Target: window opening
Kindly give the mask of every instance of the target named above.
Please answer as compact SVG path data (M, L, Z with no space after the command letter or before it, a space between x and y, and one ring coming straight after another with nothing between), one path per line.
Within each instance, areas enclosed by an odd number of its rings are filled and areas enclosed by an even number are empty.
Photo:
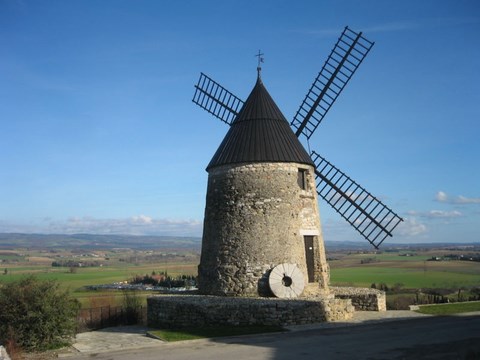
M307 190L307 170L305 169L298 169L297 180L298 186L303 190Z

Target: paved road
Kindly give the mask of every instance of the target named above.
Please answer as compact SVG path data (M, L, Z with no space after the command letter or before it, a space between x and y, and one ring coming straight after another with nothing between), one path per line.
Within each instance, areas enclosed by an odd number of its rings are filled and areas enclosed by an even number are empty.
M209 360L220 359L239 360L336 359L480 359L480 315L465 316L433 317L375 323L344 327L319 328L282 333L208 340L199 340L174 343L163 343L145 348L99 353L93 353L69 356L69 360L94 358L99 360L114 359L122 360L133 359L151 360L155 359L176 360L190 359Z

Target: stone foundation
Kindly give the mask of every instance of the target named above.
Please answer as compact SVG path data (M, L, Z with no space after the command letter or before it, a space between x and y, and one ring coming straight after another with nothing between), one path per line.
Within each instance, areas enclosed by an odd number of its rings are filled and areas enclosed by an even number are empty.
M385 292L380 290L369 288L341 287L330 287L330 290L334 295L336 299L350 299L352 304L356 311L386 311L386 296Z
M222 325L240 326L245 325L297 325L331 321L349 320L355 311L349 299L337 299L332 296L327 296L322 298L300 299L254 298L228 297L197 295L160 295L147 298L147 316L148 326L162 328L181 328L193 326Z

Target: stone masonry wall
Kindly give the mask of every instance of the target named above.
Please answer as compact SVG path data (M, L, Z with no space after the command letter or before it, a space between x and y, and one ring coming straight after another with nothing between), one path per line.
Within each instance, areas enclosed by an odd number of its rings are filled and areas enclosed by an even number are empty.
M353 305L356 311L386 311L386 296L385 292L377 289L366 288L344 287L330 287L330 291L334 294L335 298L342 299L351 299Z
M256 163L248 164L225 165L211 169L209 173L201 257L199 268L199 289L202 294L225 296L271 296L268 284L268 275L272 268L281 263L296 263L304 275L305 283L308 283L304 241L303 235L314 235L314 281L323 292L328 292L329 269L326 261L315 187L313 167L304 164L288 163ZM298 182L298 168L306 170L306 189L302 189Z
M225 297L194 295L167 295L150 297L147 300L147 312L148 326L155 327L180 328L195 326L232 325L236 326L249 325L294 325L351 319L354 311L351 301L331 298L304 300L293 300L269 298Z

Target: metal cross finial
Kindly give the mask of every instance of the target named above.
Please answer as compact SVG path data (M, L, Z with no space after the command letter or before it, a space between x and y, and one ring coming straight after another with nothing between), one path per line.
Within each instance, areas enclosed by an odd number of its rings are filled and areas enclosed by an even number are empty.
M263 54L260 49L258 52L259 53L254 56L257 57L258 57L257 72L258 78L260 78L261 67L261 63L265 62L264 61Z

